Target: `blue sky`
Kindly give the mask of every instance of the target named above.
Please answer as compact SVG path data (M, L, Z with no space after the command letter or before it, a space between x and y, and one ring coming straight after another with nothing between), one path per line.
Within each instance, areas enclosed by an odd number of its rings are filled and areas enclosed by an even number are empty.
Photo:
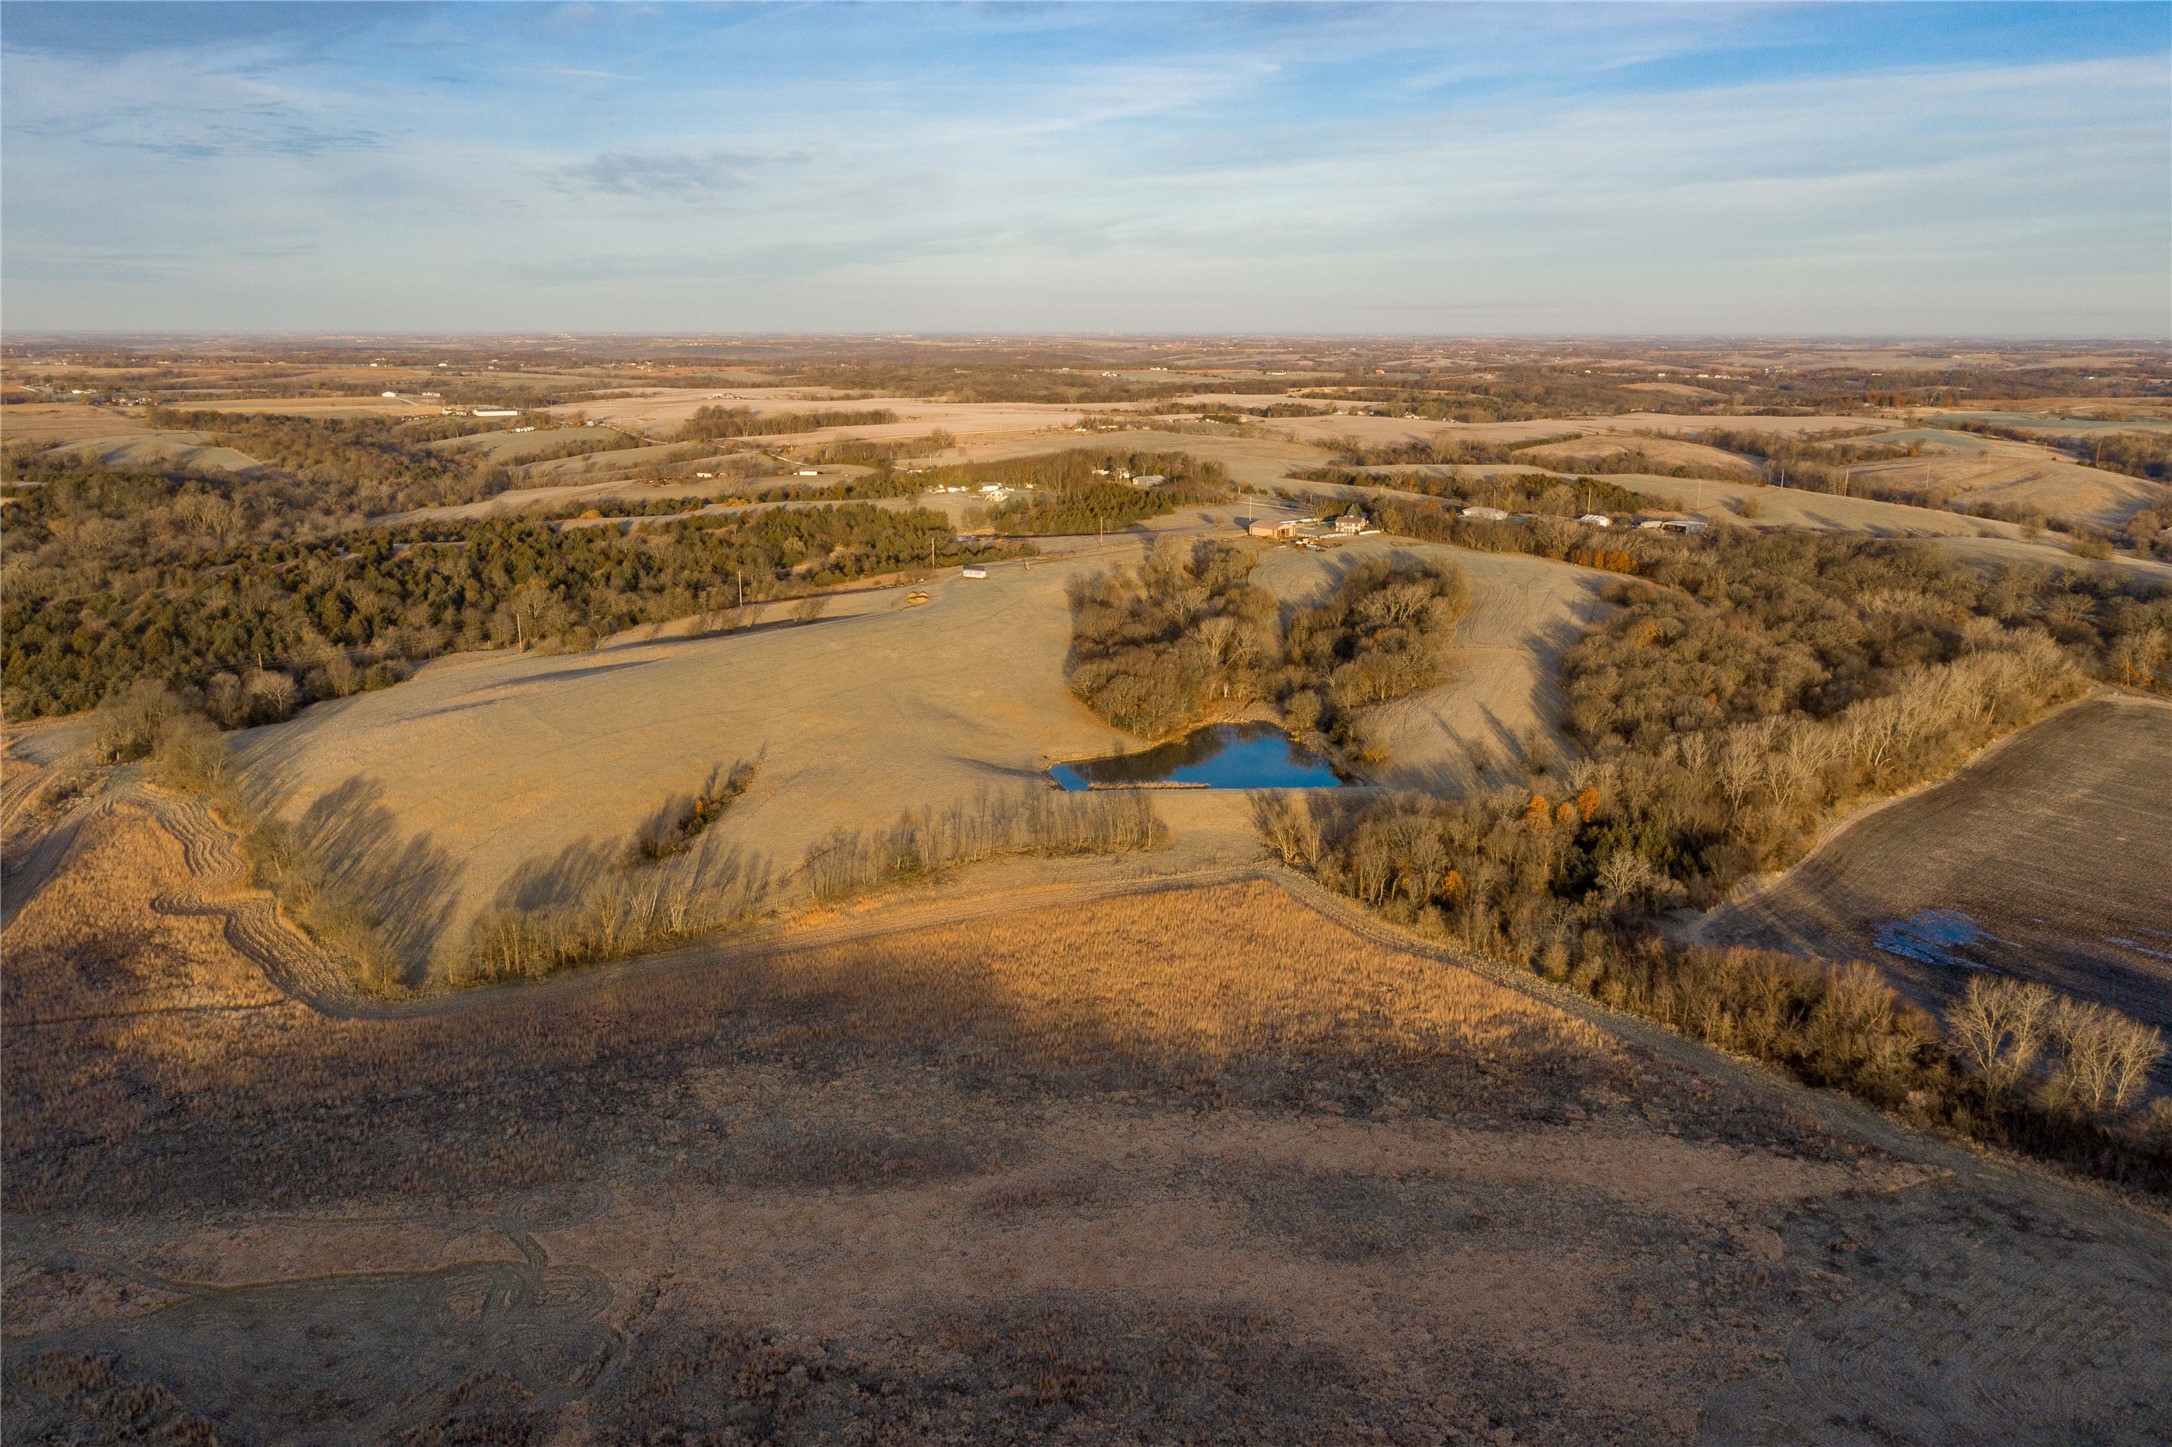
M7 330L1592 333L2098 336L2172 335L2172 5L761 5L7 5L0 12L0 277Z

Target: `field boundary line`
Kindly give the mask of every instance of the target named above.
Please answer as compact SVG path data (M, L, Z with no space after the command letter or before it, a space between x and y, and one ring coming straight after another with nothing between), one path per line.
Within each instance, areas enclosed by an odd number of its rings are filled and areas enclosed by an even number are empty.
M2114 705L2172 708L2172 701L2100 684L2074 699L2057 706L2025 726L1986 743L1949 772L1900 792L1865 804L1828 823L1806 852L1787 868L1747 879L1693 923L1681 930L1677 937L1684 943L1702 944L1714 920L1724 911L1747 908L1771 893L1859 824L1887 810L1946 787L2026 737L2091 703L2102 702Z

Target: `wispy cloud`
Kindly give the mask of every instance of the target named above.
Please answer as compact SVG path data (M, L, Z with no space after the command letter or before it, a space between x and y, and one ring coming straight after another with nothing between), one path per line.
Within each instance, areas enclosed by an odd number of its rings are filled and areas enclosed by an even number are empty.
M717 151L700 154L643 154L607 151L586 161L559 166L546 174L562 188L625 196L698 200L742 191L764 170L809 159L804 152L768 154Z
M2163 330L2172 161L2161 8L1908 7L1250 6L371 8L318 24L306 6L272 16L147 14L137 44L105 39L91 10L9 24L5 54L9 320L18 325L1190 329L1289 330L1468 324L1590 330L1873 329L1879 315L2075 330ZM113 217L129 218L129 250L112 249Z

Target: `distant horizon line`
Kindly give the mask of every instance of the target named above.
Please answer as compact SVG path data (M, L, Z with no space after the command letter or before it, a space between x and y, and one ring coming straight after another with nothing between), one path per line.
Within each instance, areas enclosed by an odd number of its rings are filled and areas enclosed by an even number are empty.
M1570 342L1748 342L1897 345L1926 343L2071 345L2093 343L2172 348L2172 330L2164 335L2141 334L1758 332L1459 332L964 330L752 330L748 331L552 330L523 331L482 328L461 330L333 329L288 331L239 328L144 329L45 328L19 331L0 330L0 345L85 339L206 340L241 338L272 340L420 341L483 338L530 341L565 340L719 341L730 340L935 341L1036 340L1185 342L1190 341Z

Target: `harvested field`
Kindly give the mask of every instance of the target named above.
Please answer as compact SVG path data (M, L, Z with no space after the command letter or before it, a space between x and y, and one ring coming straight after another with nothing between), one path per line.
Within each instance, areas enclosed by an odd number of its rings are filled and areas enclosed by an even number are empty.
M830 427L808 432L781 434L795 446L845 438L903 441L940 428L962 440L1032 437L1059 431L1067 433L1087 407L1041 403L952 403L912 397L856 397L847 402L830 401L827 388L744 388L721 394L712 389L652 390L639 397L601 400L551 409L563 416L577 411L592 419L658 436L670 435L704 405L744 406L760 414L803 412L816 402L857 411L887 409L897 414L898 422Z
M2022 529L2014 524L1966 516L1942 509L1768 485L1752 480L1734 481L1627 475L1610 475L1605 480L1651 498L1674 498L1688 505L1689 509L1716 518L1753 504L1760 526L1795 527L1887 537L1982 537L2021 538Z
M1857 817L1780 879L1714 913L1702 928L1705 938L1876 963L1906 994L1933 1008L1951 1002L1979 969L1997 970L2108 1004L2172 1033L2172 811L2165 785L2172 748L2172 704L2106 695L2075 706L2012 738L1947 782Z
M1850 470L1851 479L1863 486L1917 495L1927 506L1961 505L2009 508L2110 529L2172 496L2166 485L2082 465L2040 446L2003 439L1965 437L1963 446L1939 446L1919 457L1862 464Z
M10 403L0 407L0 443L28 442L47 446L96 438L119 438L125 435L141 435L149 431L139 419L113 407L71 403Z
M397 419L440 415L443 403L400 397L315 395L302 397L249 397L190 400L185 403L186 410L230 413L320 418L381 417Z
M1757 478L1756 466L1738 455L1698 443L1663 438L1630 436L1613 438L1601 434L1519 450L1517 460L1570 473L1637 451L1665 466L1681 466L1729 471L1751 481Z
M549 451L575 441L609 444L613 449L639 446L639 440L611 428L570 428L558 427L526 432L503 431L479 433L448 439L431 444L434 450L459 455L482 455L494 462L518 464L535 454ZM609 452L591 455L611 456Z
M329 1021L293 1006L198 1009L24 1028L59 972L28 972L7 1026L5 1361L9 1439L212 1433L225 1442L672 1440L729 1430L761 1440L1681 1443L2008 1440L2151 1442L2172 1428L2172 1355L2146 1318L2172 1285L2172 1231L2131 1209L1882 1130L1875 1145L1809 1095L1674 1063L1456 966L1350 932L1275 886L1248 883L984 919L701 968L698 962L480 998L420 1019ZM115 939L113 915L71 907L64 878L8 930L7 966L119 951L149 1001L166 975L226 984L233 1006L257 1000L205 921L150 915L145 938ZM184 887L171 842L144 816L121 819L70 861L129 907Z

